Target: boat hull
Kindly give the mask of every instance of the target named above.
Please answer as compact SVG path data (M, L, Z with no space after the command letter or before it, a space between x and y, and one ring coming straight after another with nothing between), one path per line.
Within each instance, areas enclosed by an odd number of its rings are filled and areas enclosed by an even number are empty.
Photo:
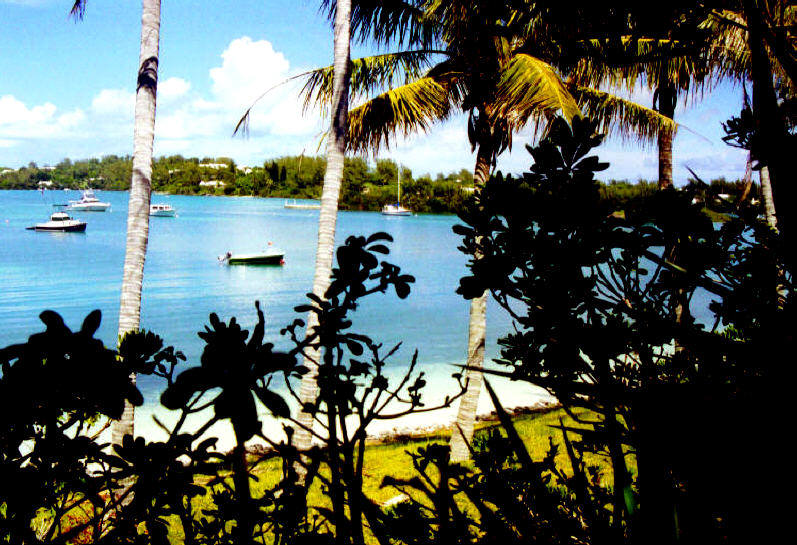
M264 254L260 255L234 255L227 258L227 264L232 265L282 265L284 262L284 254Z
M411 216L412 212L408 210L404 210L402 211L382 211L382 214L386 216Z
M85 232L87 224L84 222L80 222L72 225L60 226L56 226L38 225L26 228L28 230L40 231L47 232Z
M159 211L154 211L150 212L150 216L157 217L175 217L177 211L173 210L157 210Z
M104 212L110 207L110 203L99 203L97 204L73 204L68 207L71 210L81 211L85 211Z

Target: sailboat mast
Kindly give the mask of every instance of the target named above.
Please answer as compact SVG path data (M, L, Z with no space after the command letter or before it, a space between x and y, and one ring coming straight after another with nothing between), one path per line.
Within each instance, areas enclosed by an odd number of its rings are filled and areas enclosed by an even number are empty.
M397 164L397 203L400 207L401 188L400 187L400 165Z

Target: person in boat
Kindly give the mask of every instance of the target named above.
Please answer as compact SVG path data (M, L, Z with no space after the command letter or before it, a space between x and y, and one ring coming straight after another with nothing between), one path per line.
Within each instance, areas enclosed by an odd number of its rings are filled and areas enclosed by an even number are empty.
M227 261L232 255L233 254L229 251L222 256L219 256L218 259L221 262Z

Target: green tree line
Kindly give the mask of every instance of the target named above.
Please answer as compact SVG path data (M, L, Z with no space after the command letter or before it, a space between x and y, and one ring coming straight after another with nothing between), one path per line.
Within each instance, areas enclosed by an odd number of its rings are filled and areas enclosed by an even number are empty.
M238 195L298 199L320 199L326 162L322 156L286 156L264 162L263 166L239 167L230 157L187 158L179 155L156 158L153 168L153 190L166 193L192 195ZM0 177L0 189L38 189L40 182L52 182L51 189L90 187L101 190L128 190L133 158L129 156L108 155L99 159L75 160L65 159L54 166L38 166L35 162L16 170L7 169ZM451 213L460 211L465 200L473 191L473 174L467 169L443 174L414 176L411 169L401 165L402 204L416 212ZM354 210L376 210L396 200L398 165L391 159L378 159L373 165L361 157L349 157L345 162L340 208ZM635 182L611 179L600 183L602 197L622 206L646 198L658 189L655 181L639 180ZM718 178L705 185L704 191L706 203L710 209L717 209L719 194L734 202L745 190L744 181ZM758 198L757 186L751 188L751 198ZM702 183L692 179L689 184Z

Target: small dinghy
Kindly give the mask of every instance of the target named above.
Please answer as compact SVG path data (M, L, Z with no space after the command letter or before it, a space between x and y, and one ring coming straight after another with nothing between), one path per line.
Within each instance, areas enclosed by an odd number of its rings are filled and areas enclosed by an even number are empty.
M86 222L80 221L72 218L64 212L57 212L52 214L49 221L44 223L39 223L25 229L29 230L61 232L84 232L87 226Z
M231 265L281 265L285 264L283 251L275 249L270 249L262 253L240 254L234 254L229 252L219 257L219 261Z

